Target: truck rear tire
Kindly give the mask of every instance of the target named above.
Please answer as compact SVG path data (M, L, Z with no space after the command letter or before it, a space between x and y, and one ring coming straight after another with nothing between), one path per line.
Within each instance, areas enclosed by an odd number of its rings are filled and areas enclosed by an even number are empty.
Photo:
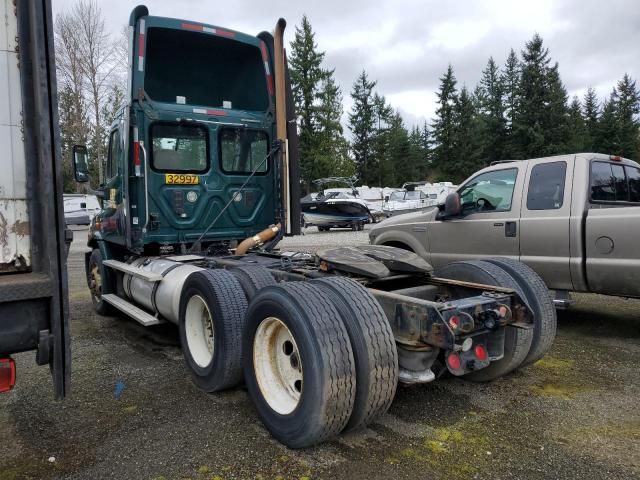
M271 273L264 267L256 265L248 265L231 268L230 271L240 283L248 301L252 299L259 290L268 286L277 285L277 282Z
M348 333L336 308L320 286L306 282L289 282L262 289L253 299L249 307L243 345L245 354L243 362L246 385L256 407L259 416L266 427L277 440L291 448L303 448L326 440L340 433L346 425L351 415L356 394L356 374L354 358Z
M348 278L333 277L324 279L313 280L311 283L319 286L340 312L343 322L349 335L354 356L356 372L356 396L352 414L345 429L352 430L367 425L385 413L389 408L394 398L398 382L398 356L393 333L384 311L378 302L362 285Z
M525 295L524 299L532 310L534 321L533 339L530 351L521 366L525 366L531 364L542 358L551 347L556 335L557 327L557 315L552 296L541 277L531 268L521 262L507 258L491 258L486 261L502 268L506 271L517 281Z
M192 273L185 282L180 300L179 319L180 340L185 361L192 375L194 383L204 391L213 392L237 386L242 380L242 334L247 308L247 301L241 286L234 275L224 270L206 270Z
M101 299L102 294L112 293L112 288L111 273L104 268L102 255L99 249L93 249L89 258L86 275L87 275L87 282L91 295L92 302L95 312L102 316L112 316L117 315L116 309Z
M520 328L507 326L505 332L504 356L499 360L493 361L486 367L480 370L463 375L465 379L481 382L490 381L506 375L519 367L526 357L530 349L534 331ZM508 274L504 269L484 261L461 261L446 265L437 271L436 276L442 278L472 282L515 289L524 297L521 289L515 279Z

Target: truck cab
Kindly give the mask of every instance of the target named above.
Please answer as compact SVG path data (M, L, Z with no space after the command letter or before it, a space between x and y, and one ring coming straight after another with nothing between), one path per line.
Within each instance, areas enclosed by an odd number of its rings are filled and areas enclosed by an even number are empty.
M474 174L462 184L454 195L460 206L452 213L447 213L443 205L415 214L388 220L373 229L370 235L372 243L396 246L403 245L419 254L437 268L453 261L478 259L491 256L509 257L527 264L541 276L549 288L556 290L581 291L640 297L639 280L640 255L631 243L640 233L637 219L640 214L640 166L635 162L615 156L586 153L517 161L499 162Z
M278 185L282 182L281 157L283 151L276 135L276 108L273 69L273 36L265 32L254 36L210 25L149 15L146 7L140 6L132 11L129 28L131 53L127 103L118 113L109 133L108 151L101 185L96 189L103 202L103 209L91 225L88 246L100 249L103 259L122 257L124 252L139 254L179 253L195 247L204 249L218 245L232 245L263 230L273 223L286 223L283 216L286 210ZM296 230L289 221L285 234Z

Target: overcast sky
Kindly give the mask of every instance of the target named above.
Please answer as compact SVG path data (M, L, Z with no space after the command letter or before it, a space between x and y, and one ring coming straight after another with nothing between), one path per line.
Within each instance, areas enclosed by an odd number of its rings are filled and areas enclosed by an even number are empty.
M399 109L409 126L432 118L435 110L435 94L442 74L451 62L460 86L464 84L473 89L490 55L502 66L511 46L519 53L535 32L541 33L554 61L559 61L561 77L570 94L582 95L588 86L594 86L601 98L608 94L625 72L640 80L640 0L505 0L459 1L329 0L297 1L275 0L259 1L237 0L147 0L151 15L175 17L226 27L252 34L272 29L278 17L284 17L288 23L286 37L287 45L293 37L294 27L306 12L314 29L319 49L326 52L325 67L333 68L344 95L346 109L351 105L349 94L353 82L363 68L378 82L377 89L395 108ZM127 0L99 0L109 30L116 34L128 20L131 9L140 2ZM73 4L75 0L53 0L54 15Z

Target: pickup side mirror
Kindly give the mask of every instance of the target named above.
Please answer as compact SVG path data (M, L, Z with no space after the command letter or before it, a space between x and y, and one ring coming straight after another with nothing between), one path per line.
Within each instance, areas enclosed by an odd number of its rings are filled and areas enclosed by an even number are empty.
M75 180L80 183L85 183L89 181L88 159L87 148L83 145L74 145L72 149L73 162L74 174Z
M461 213L461 204L460 195L456 192L448 194L445 200L444 211L444 216L446 218L459 216Z
M85 202L81 202L80 204L80 208L82 209L86 209L87 208L87 204Z
M389 202L389 197L390 199L389 195L385 195L387 196L384 196L384 201L385 203Z

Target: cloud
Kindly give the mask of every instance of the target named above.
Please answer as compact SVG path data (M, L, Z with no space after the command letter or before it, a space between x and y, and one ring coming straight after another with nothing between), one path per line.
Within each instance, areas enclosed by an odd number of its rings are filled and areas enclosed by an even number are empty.
M278 17L285 17L289 23L285 40L290 41L303 14L307 14L313 26L319 48L325 51L326 67L333 68L344 95L346 108L350 106L349 93L356 77L364 68L377 83L377 88L403 115L409 126L433 117L435 109L435 91L448 64L452 64L460 86L464 84L473 89L490 55L502 66L511 47L519 53L535 32L541 33L553 59L559 62L561 76L570 94L582 95L587 86L594 86L601 97L606 96L625 72L640 81L640 2L633 0L542 0L523 2L509 0L444 2L433 0L380 0L375 3L362 0L331 0L296 2L277 0L262 2L244 0L222 3L209 0L150 0L147 4L152 15L186 18L251 33L272 29ZM100 2L109 29L115 33L127 22L129 12L139 1L111 0ZM53 0L54 12L58 12L72 4L74 0Z

